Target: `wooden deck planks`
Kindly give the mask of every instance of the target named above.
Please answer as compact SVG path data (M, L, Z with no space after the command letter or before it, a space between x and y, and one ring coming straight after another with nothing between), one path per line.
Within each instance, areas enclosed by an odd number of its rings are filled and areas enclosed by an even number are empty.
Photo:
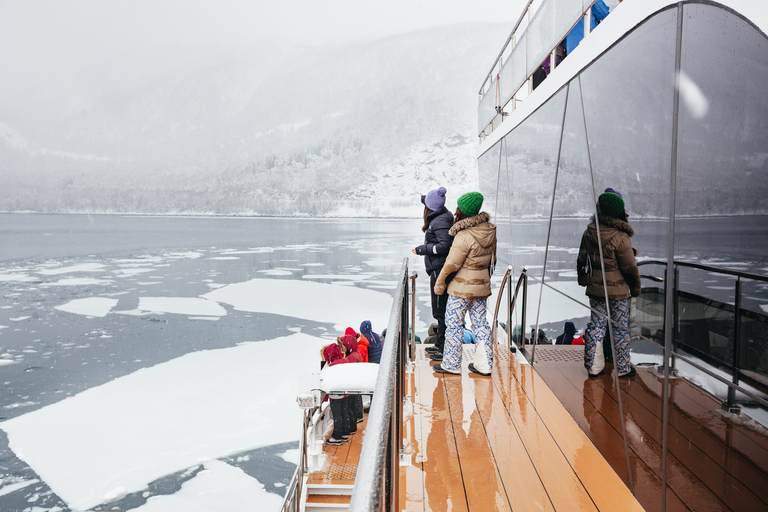
M488 378L469 376L476 399L480 416L484 423L488 442L494 454L495 461L513 510L526 511L555 511L554 507L545 488L501 397L492 380Z
M537 398L547 385L531 369L508 361L496 365L492 378L469 374L466 367L472 356L465 358L463 375L435 375L422 353L413 378L415 385L414 412L420 412L420 427L405 428L409 446L417 450L408 454L412 465L401 468L401 506L407 510L473 510L554 511L643 510L622 482L550 392L549 397ZM561 413L541 414L535 407L556 407ZM424 486L423 497L414 490L414 480L421 480Z
M691 429L685 429L694 437L688 438L683 436L672 421L668 429L669 443L668 463L674 478L678 471L686 476L682 479L675 478L671 483L672 488L685 485L700 487L699 484L705 486L706 490L699 488L688 501L703 500L711 507L716 505L709 500L719 501L722 505L722 510L768 510L768 505L751 490L741 482L742 476L753 482L757 479L765 483L765 476L760 477L753 471L755 466L749 468L743 464L744 460L737 454L733 454L734 464L740 463L744 473L735 477L715 461L712 456L699 447L707 436L707 430L698 425ZM647 434L646 442L654 442L660 457L662 448L662 424L659 397L653 400L643 383L643 379L656 379L641 369L639 378L621 383L625 411L634 424ZM616 392L611 377L606 375L594 380L596 384L602 387L606 395L616 401ZM673 406L670 420L675 417Z
M516 425L519 425L510 406L514 404L527 412L527 425L540 425L529 439L524 438L528 451L539 456L537 466L550 496L557 510L643 510L629 490L558 400L541 377L529 366L520 364L511 357L498 357L497 362L496 380L503 396L514 386L505 380L515 379L519 388L517 394L505 398ZM549 471L556 465L557 469L550 477ZM537 448L543 451L536 453ZM554 449L550 445L550 439Z
M510 511L510 505L491 450L486 435L486 430L478 411L474 391L467 373L460 375L444 375L440 377L446 390L453 431L469 510L483 510Z
M436 378L431 370L431 366L425 360L417 364L415 370L418 374L418 393L420 405L422 426L421 457L423 469L424 511L469 511L456 444L453 436L453 427L447 402L447 395L442 378Z
M574 419L625 483L628 483L626 458L620 429L616 429L602 414L601 406L604 395L591 393L583 389L579 389L569 380L563 374L560 368L537 368L547 382ZM631 455L634 459L632 464L635 495L647 512L661 511L661 477L635 452L635 448L630 444ZM672 490L668 488L667 512L684 512L690 510Z
M715 494L689 471L673 454L668 459L668 485L688 508L694 511L705 510L728 510ZM585 376L582 368L563 368L562 372L574 385L583 387L585 397L596 402L598 410L617 431L622 432L618 404L611 393L606 392L606 388L611 388L613 381L610 374L591 379ZM653 434L643 429L644 421L638 424L632 413L635 409L625 395L624 406L628 417L626 423L628 434L628 443L632 450L660 477L662 472L662 446L654 440ZM661 502L660 488L655 497Z

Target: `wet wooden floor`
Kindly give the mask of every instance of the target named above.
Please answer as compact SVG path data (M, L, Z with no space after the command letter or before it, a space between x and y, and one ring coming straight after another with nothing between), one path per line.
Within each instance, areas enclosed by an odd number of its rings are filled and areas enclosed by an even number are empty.
M719 402L683 379L675 379L671 384L668 435L669 455L666 511L768 511L768 438L765 430L747 418L721 414ZM570 350L580 353L584 347L537 347L537 372L583 430L625 482L629 481L614 380L608 373L593 379L587 377L581 362L563 362L561 358L550 358L548 352ZM638 376L620 381L627 428L631 470L637 498L647 511L662 511L662 493L663 380L654 375L650 369L638 368Z
M404 435L407 441L407 455L401 458L400 509L412 511L469 511L514 510L574 511L643 510L623 482L536 372L526 365L521 365L505 351L500 350L491 378L469 373L466 367L471 360L472 349L465 350L462 375L434 374L428 360L424 358L423 347L419 347L415 372L409 375L409 394L414 414L406 419Z

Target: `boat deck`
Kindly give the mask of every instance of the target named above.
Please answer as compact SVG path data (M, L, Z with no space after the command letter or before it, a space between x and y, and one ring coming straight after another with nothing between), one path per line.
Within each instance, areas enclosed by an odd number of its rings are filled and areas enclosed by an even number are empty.
M403 432L406 448L400 467L400 509L411 511L440 511L537 510L554 511L661 510L662 438L662 381L648 369L638 367L638 376L621 381L635 496L631 495L614 382L610 375L588 378L582 366L582 347L538 346L536 368L523 364L499 346L491 378L470 373L467 368L472 359L474 346L465 346L462 375L435 374L422 346L418 346L414 371L407 374L407 391L413 414L406 409ZM667 511L768 511L768 438L765 430L744 418L720 414L719 403L681 378L672 382L669 436ZM325 445L326 469L309 475L308 484L352 488L364 434L365 421L349 442L337 447ZM327 503L348 503L348 498L318 497Z
M400 508L411 511L447 510L486 511L491 510L630 511L643 509L625 485L540 377L531 367L519 364L506 350L500 349L491 378L469 373L467 367L472 360L473 348L465 347L462 375L435 374L424 355L423 347L419 347L414 374L409 374L409 391L415 414L406 421L404 434L408 443L407 457L401 457Z
M668 438L668 476L666 511L768 511L768 438L766 430L744 416L726 415L720 412L720 403L684 379L671 380ZM608 373L595 378L587 377L580 360L574 363L563 357L568 351L581 355L584 347L536 346L537 372L623 480L628 483L627 466L621 432L616 391L613 378ZM638 368L638 376L620 380L635 493L644 508L649 511L661 511L663 381L649 369Z

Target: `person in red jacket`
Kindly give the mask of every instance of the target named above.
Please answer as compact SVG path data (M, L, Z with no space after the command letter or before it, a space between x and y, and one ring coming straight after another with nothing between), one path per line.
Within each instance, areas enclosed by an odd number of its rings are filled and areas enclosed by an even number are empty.
M362 362L369 362L368 351L369 341L366 337L361 334L356 332L352 327L348 327L345 332L345 335L351 335L355 337L357 341L358 352L360 352L362 358Z
M346 350L346 357L349 363L363 362L362 357L358 349L357 338L350 334L346 334L338 339L338 343L344 346ZM363 406L362 395L349 395L346 399L348 403L348 412L352 418L349 420L355 424L363 421Z
M330 438L325 441L330 445L340 445L347 440L353 423L349 422L349 414L347 410L347 404L346 397L342 396L336 397L329 395L331 411L333 417L334 427ZM345 357L340 347L337 343L333 343L324 347L321 352L322 358L329 366L333 366L350 362Z

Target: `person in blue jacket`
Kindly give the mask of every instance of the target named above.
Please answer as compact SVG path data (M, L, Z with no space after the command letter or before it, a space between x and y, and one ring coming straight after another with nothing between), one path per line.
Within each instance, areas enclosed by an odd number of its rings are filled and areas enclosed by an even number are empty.
M570 55L572 51L576 48L584 37L584 19L582 17L566 36L564 40L566 55ZM592 30L609 14L610 10L603 0L597 0L593 5L591 9L590 24Z
M432 360L442 360L442 354L445 342L446 325L445 320L445 314L448 294L436 295L434 291L435 282L442 269L454 239L449 233L453 223L453 215L445 206L446 190L443 186L432 190L425 196L421 195L421 201L424 205L424 223L422 230L425 234L425 243L413 249L412 252L425 257L426 272L430 277L430 285L432 314L438 325L435 345L426 349Z
M369 341L368 352L368 362L379 364L382 350L382 342L378 334L372 331L372 325L370 321L366 320L360 324L360 333Z

